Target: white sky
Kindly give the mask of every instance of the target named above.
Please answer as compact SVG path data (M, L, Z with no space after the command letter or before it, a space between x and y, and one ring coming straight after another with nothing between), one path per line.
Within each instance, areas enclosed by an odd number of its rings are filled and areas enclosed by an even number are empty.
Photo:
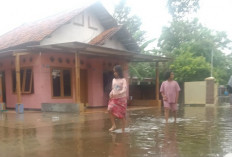
M24 23L35 21L42 18L49 16L61 11L78 8L82 5L96 0L2 0L0 7L0 17L1 21L0 30L0 35L1 35ZM166 5L166 0L128 0L128 4L131 8L133 13L139 16L142 20L143 24L142 29L148 32L148 38L159 38L163 26L167 26L170 19ZM198 16L202 24L208 28L220 31L225 31L229 36L232 40L232 22L231 18L232 12L231 5L232 7L232 0L200 0L200 10ZM119 0L101 0L108 10L111 12Z

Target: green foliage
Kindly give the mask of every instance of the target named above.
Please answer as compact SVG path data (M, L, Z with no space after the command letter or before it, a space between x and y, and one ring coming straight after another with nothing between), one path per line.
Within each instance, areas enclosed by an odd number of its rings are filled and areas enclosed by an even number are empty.
M161 48L163 55L171 57L177 59L186 53L191 53L193 57L203 57L208 64L211 64L211 58L213 54L213 75L220 84L224 84L231 74L232 73L228 74L228 67L229 61L228 63L227 56L221 51L224 49L228 49L231 41L227 37L226 32L219 32L213 31L203 26L199 23L197 19L192 20L194 21L173 21L169 27L165 27L161 36L159 40L158 44ZM185 77L184 78L188 80L189 82L189 78ZM188 64L192 64L192 62ZM198 76L195 78L199 78ZM210 75L206 76L209 77ZM193 66L195 65L190 65ZM190 73L185 73L188 74Z
M154 78L155 74L155 63L139 63L135 62L137 63L130 63L129 68L130 66L129 70L130 76L133 77L138 77L138 78L140 81L144 79L145 78Z
M225 35L223 39L221 35L220 39L217 35L213 35L214 32L205 27L204 27L199 23L198 19L195 19L191 21L173 21L169 27L164 27L161 35L158 42L158 45L167 56L171 54L174 49L178 48L182 45L186 43L194 43L204 41L202 40L207 41L212 43L212 45L207 45L207 47L212 47L216 42L220 43L220 41L224 40L228 42L229 41L225 39L226 37ZM226 45L221 45L224 46Z
M115 7L114 17L120 25L124 25L137 43L139 44L143 53L148 54L153 53L153 54L165 56L174 58L169 62L160 66L160 74L161 78L160 81L162 81L162 76L167 69L172 69L175 73L176 79L181 83L188 81L200 81L210 76L211 64L211 58L213 53L213 75L220 84L226 84L230 75L232 74L232 55L226 55L221 51L224 49L230 49L229 45L231 42L227 37L226 32L217 32L209 29L201 25L197 19L187 20L187 16L192 13L197 11L199 7L199 0L168 0L167 4L169 12L172 16L173 20L168 27L164 27L161 35L158 41L158 45L159 49L147 50L148 45L154 42L156 39L145 41L145 32L141 30L141 19L135 15L131 15L130 9L126 4L126 0L121 0L119 4ZM155 77L155 63L130 63L130 76L137 77L141 80L146 77Z
M115 8L113 16L117 21L119 25L124 25L132 36L136 42L140 45L144 42L145 38L144 39L145 31L142 31L141 28L142 23L140 18L139 17L135 15L131 15L131 9L127 6L126 5L126 1L128 0L121 0L117 6Z
M200 56L196 57L194 57L192 53L188 52L182 52L182 54L178 56L170 66L170 69L175 72L175 77L178 82L182 83L186 81L201 81L205 79L207 77L209 77L210 71L210 64L206 62L204 57Z
M224 73L220 75L224 77L218 77L222 79L220 80L219 80L221 84L225 85L227 84L229 79L232 74L232 55L231 53L228 55L226 55L224 60L223 60L225 65L223 69L223 70L219 68L216 70L220 72L217 73L222 73L222 72Z
M149 40L145 42L140 46L142 53L147 54L152 54L149 52L152 52L152 50L146 50L146 48L150 45L148 44L152 44L155 40L156 42L156 38Z
M131 15L131 9L127 6L126 5L126 0L121 0L117 6L116 7L113 16L117 21L119 25L124 25L127 29L134 39L138 44L140 46L142 54L143 53L149 53L149 50L145 50L148 46L150 44L156 40L157 39L153 39L146 41L145 40L145 31L142 31L141 28L142 23L140 18L139 17L135 15ZM129 68L129 72L131 77L138 77L140 81L141 80L144 78L153 77L155 76L155 63L130 63Z
M168 10L170 14L173 18L173 20L181 20L189 14L196 12L199 8L199 0L168 0L167 3Z

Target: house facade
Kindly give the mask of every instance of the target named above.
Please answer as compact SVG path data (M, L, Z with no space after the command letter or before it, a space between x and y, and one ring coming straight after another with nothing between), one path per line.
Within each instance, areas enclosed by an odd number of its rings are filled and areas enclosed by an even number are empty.
M119 64L123 66L125 78L128 78L128 63L133 60L142 60L140 59L150 60L154 58L147 56L140 55L138 46L124 27L118 26L112 16L106 10L101 3L98 2L91 5L75 10L61 13L52 17L46 18L28 25L23 25L0 37L0 92L1 94L0 101L6 105L6 108L16 108L18 112L23 112L23 109L32 109L45 111L74 112L82 111L84 107L93 107L106 106L107 104L111 81L113 76L112 69L114 65ZM163 60L162 56L158 59Z

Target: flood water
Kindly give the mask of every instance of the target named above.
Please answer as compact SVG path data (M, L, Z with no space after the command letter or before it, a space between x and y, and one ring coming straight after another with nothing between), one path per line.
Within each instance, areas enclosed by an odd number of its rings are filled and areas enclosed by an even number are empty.
M121 133L121 129L119 129L111 133L107 130L112 126L106 112L100 112L77 115L79 114L45 113L35 112L19 114L4 112L0 113L0 157L92 157L222 157L229 153L232 153L232 107L228 104L208 107L200 106L180 106L178 113L177 123L173 123L172 117L166 125L162 108L152 108L128 111L127 120L127 127L125 133ZM120 121L116 120L118 128L120 128Z

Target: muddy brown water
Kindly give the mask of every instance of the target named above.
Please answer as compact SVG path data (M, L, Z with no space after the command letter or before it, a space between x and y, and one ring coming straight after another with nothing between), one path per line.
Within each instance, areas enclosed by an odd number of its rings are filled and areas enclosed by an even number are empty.
M232 152L232 107L229 105L218 105L209 107L201 106L181 106L178 112L177 122L175 124L171 117L168 124L165 123L163 112L163 108L154 108L128 111L127 118L127 127L125 133L121 133L120 124L119 120L116 121L118 129L110 133L108 130L111 125L107 114L104 112L85 114L80 115L76 114L52 113L30 112L32 113L19 114L4 112L0 113L0 157L92 157L222 157Z

